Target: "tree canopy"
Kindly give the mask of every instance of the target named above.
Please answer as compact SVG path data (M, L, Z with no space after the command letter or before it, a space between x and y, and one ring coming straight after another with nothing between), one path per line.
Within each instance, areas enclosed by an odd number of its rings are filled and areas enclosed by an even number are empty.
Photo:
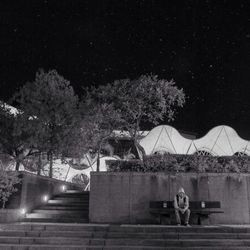
M9 107L5 103L0 103L0 149L1 159L8 157L10 161L16 164L16 170L18 170L20 163L22 163L25 158L33 153L32 148L27 148L27 142L29 139L31 134L26 130L19 130L19 126L22 120L22 114L17 112L13 113Z
M50 175L52 178L52 165L54 156L59 157L67 150L67 146L73 138L72 139L72 134L79 121L78 106L78 98L75 94L70 82L65 79L54 70L51 70L47 72L41 70L36 73L35 81L26 83L15 96L15 101L22 112L23 120L19 125L21 131L25 130L32 134L28 142L30 148L35 148L41 152L46 152L50 161Z
M138 78L133 80L127 79L117 80L110 84L98 86L91 92L93 101L99 105L105 104L108 105L112 105L113 111L119 118L119 128L128 132L143 155L143 149L138 142L140 138L139 132L143 123L152 123L156 126L161 121L166 120L170 121L173 120L177 108L183 106L185 102L185 95L183 90L178 88L173 80L169 81L164 79L158 79L158 76L154 75L143 75Z
M19 109L19 113L14 115L2 108L0 110L0 116L5 119L0 119L0 150L2 148L11 155L22 155L24 151L28 149L30 153L46 153L50 164L49 176L52 177L53 158L64 158L65 154L76 158L80 158L91 149L98 154L98 160L97 169L99 169L99 158L101 150L107 143L109 138L117 136L114 132L116 130L127 132L137 148L141 152L142 160L144 157L144 149L139 145L141 125L150 123L156 125L162 121L170 121L174 119L177 108L182 107L185 102L185 95L183 90L178 88L173 80L169 81L164 79L160 79L155 75L143 75L134 80L126 79L117 80L111 83L95 87L87 88L81 102L79 100L68 80L58 74L56 70L51 70L47 72L39 69L33 82L28 82L14 95L14 101ZM28 158L26 163L33 167L32 158ZM38 163L42 164L41 160L37 160Z
M81 105L81 109L83 114L82 128L85 132L84 136L88 143L84 145L89 145L89 147L97 153L97 170L99 170L100 158L100 152L102 148L111 136L114 136L114 130L121 128L122 123L121 122L121 118L120 114L114 107L114 103L110 102L110 103L106 102L105 100L99 101L99 94L98 89L94 88L86 89L86 95ZM109 95L109 91L104 94Z

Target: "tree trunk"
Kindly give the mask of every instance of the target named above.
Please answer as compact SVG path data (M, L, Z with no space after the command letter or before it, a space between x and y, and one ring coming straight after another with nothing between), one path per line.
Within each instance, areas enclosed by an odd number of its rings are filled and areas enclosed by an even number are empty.
M52 178L53 176L53 153L51 152L49 152L49 177Z
M17 159L15 169L17 171L19 171L20 163Z
M41 175L42 162L41 157L41 153L39 153L38 165L37 168L38 166L37 171L37 175Z
M144 163L146 155L144 148L140 145L138 141L135 139L134 142L135 147L140 151L141 155L141 159L143 163Z
M96 171L99 172L100 170L100 149L98 149L97 156L97 167Z

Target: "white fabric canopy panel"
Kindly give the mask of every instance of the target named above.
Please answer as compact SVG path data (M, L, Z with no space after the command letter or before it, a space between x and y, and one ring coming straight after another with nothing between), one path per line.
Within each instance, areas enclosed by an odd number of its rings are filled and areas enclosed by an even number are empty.
M158 126L153 129L149 132L147 136L142 139L141 138L140 144L144 149L147 155L149 155L157 153L163 153L178 154L182 154L187 151L190 144L191 140L185 138L174 128L170 126L166 125L161 125L163 126Z
M151 155L156 153L185 154L198 154L220 156L245 155L250 155L250 142L241 138L234 129L228 126L223 125L215 127L208 132L204 137L198 139L192 140L184 138L176 129L170 126L166 125L162 125L156 127L149 132L147 136L140 140L140 145L145 149L146 155Z

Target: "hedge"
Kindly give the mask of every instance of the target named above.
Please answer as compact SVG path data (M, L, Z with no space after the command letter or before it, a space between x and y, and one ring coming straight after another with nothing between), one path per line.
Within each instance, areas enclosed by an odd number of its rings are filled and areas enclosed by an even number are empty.
M152 156L147 156L143 162L139 160L110 160L106 161L108 167L108 171L113 172L177 172L196 172L203 173L201 172L220 173L250 173L250 157L246 156L239 157L235 156L225 156L221 157L208 156L186 155L154 155Z

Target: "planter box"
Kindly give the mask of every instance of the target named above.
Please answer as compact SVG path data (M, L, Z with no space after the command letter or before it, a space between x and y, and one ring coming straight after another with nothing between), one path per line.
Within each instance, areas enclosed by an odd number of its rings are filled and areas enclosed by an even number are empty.
M118 172L114 173L102 172L91 172L91 179L90 206L90 221L94 223L156 223L155 218L149 214L149 201L169 200L173 200L174 196L177 192L180 186L184 188L191 201L220 201L223 214L213 214L209 219L210 224L250 224L250 174L238 174L234 173L230 174L218 173L183 173L174 175L166 173L154 173Z

